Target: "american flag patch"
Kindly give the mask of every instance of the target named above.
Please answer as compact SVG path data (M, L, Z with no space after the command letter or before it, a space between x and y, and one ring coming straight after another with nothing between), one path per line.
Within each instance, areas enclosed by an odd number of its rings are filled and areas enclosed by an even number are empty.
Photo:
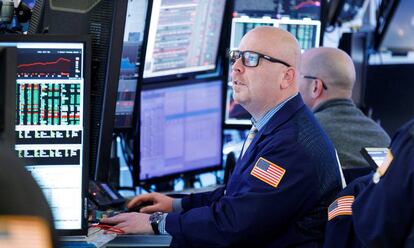
M280 182L285 173L285 169L284 169L269 161L261 157L256 163L254 167L251 172L251 174L260 180L276 188Z
M337 199L332 203L330 205L328 208L328 220L330 220L340 215L352 215L352 205L354 201L354 196L344 196Z

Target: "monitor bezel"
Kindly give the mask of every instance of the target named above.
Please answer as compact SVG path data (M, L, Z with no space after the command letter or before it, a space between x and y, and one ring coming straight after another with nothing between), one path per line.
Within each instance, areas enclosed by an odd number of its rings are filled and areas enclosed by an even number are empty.
M218 164L211 165L200 168L197 169L168 174L160 176L142 179L141 180L140 175L137 176L139 180L139 185L144 185L160 183L170 180L182 177L192 176L198 174L207 172L216 171L222 169L222 155L224 132L224 103L224 89L225 83L224 77L220 76L221 77L203 78L196 78L183 80L179 80L171 82L164 82L157 84L148 85L144 85L140 94L140 100L141 98L141 93L146 91L153 90L162 89L172 87L195 85L204 83L208 83L220 81L222 86L220 87L221 93L221 112L220 116L221 116L220 126L221 132L219 149L221 152L220 160ZM141 160L140 162L141 157L137 158L134 163L138 163L139 173L141 172L140 166ZM138 130L140 130L140 122L139 120L137 127ZM140 146L137 147L138 153L140 155ZM140 135L135 139L140 140Z
M0 100L0 122L1 127L0 134L0 143L12 150L14 149L15 139L15 126L16 98L12 96L16 93L16 82L17 54L17 47L0 47L0 62L4 64L0 68L0 89L4 95Z
M90 100L88 96L89 92L90 84L91 56L91 41L89 36L81 35L46 35L35 34L31 35L10 35L0 36L0 42L20 43L82 43L84 47L84 53L83 57L84 61L84 102L83 111L84 115L83 122L83 146L82 187L82 220L80 229L55 229L58 236L86 235L88 227L87 220L88 215L87 212L87 206L86 201L88 181L89 157L89 104Z
M149 5L147 17L149 18L147 21L146 25L148 25L148 29L146 33L146 41L144 53L144 61L142 67L142 85L157 83L162 83L166 81L173 81L190 79L202 75L208 75L218 71L219 69L219 63L221 55L220 52L224 46L227 45L222 43L224 42L220 42L224 37L223 33L225 29L226 21L227 21L226 14L231 8L232 1L225 1L219 38L218 39L218 44L216 54L216 59L212 69L203 69L186 72L178 73L173 73L166 75L158 76L144 77L145 69L145 63L147 54L148 42L148 35L151 28L151 23L152 15L154 7L154 0L150 0Z

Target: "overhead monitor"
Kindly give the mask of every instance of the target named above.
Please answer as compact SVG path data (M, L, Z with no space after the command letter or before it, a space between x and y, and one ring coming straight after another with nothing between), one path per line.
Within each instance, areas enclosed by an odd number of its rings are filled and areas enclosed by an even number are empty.
M413 10L414 6L414 1L410 0L401 0L397 1L383 1L379 12L375 34L375 48L380 51L387 50L397 54L405 54L409 51L414 51L414 43L412 42L414 38L414 30L413 26L414 18L414 14Z
M60 235L85 234L87 230L85 193L87 182L87 170L89 149L88 140L88 108L90 57L90 44L87 38L55 36L23 36L0 36L0 46L10 46L17 47L16 116L15 130L16 140L15 147L18 157L26 161L26 167L40 186L50 205L54 216L55 226Z
M155 180L163 177L174 176L184 173L213 169L220 166L222 158L222 90L223 84L221 80L198 82L185 82L188 84L176 86L178 82L174 82L175 86L171 86L155 89L143 90L141 94L140 156L140 180Z
M253 17L257 17L268 16L273 18L277 18L288 17L293 19L312 18L310 19L320 20L321 12L321 0L263 0L259 1L251 0L236 0L234 9L237 16L244 15Z
M140 69L141 53L144 37L145 22L147 15L147 0L130 0L128 3L123 40L122 56L120 68L118 91L116 104L115 121L114 127L118 129L121 128L131 128L133 123L134 109Z
M207 71L213 71L216 67L220 40L224 14L227 0L153 0L150 22L143 77L146 78L169 76L177 77L182 74Z
M302 50L305 50L316 47L319 47L320 42L321 22L317 20L305 19L300 20L284 19L279 19L278 24L279 28L283 29L289 32L296 37L299 43Z

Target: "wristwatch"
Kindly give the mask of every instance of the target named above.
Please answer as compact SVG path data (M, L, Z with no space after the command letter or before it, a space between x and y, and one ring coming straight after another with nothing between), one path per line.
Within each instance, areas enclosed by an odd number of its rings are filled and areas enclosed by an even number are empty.
M161 212L156 212L152 214L151 214L149 218L149 221L151 225L154 232L154 234L159 235L160 233L159 228L159 224L163 218L163 213Z

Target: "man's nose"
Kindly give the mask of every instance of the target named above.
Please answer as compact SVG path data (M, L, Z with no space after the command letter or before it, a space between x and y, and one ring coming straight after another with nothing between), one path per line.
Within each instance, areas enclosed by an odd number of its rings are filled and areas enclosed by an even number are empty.
M232 72L237 73L242 73L244 69L243 62L242 64L242 59L240 58L238 59L233 63L232 68Z

